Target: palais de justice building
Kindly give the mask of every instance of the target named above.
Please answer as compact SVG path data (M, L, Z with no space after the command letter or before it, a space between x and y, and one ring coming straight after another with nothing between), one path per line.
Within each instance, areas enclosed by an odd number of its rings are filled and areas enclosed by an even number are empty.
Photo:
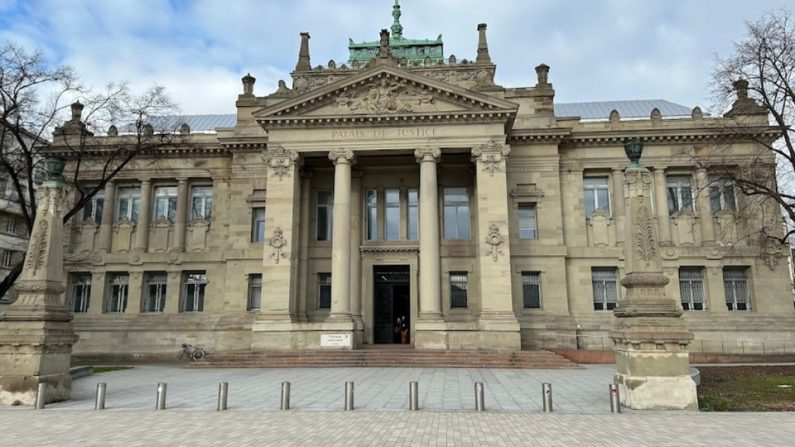
M310 35L303 32L291 86L281 81L276 91L258 96L254 76L244 76L235 115L173 117L186 141L155 158L139 157L104 189L66 229L67 301L75 316L76 354L100 354L117 350L142 355L172 355L183 341L214 351L251 349L336 348L400 342L393 330L396 319L406 316L410 342L418 349L529 349L559 346L604 349L616 305L624 293L619 283L624 271L626 138L641 137L646 147L641 162L653 171L654 217L669 295L680 301L688 328L696 334L691 351L739 351L743 340L791 340L795 318L786 251L750 236L760 226L777 227L781 219L747 211L749 202L731 183L717 180L693 159L721 150L731 165L758 160L758 147L742 129L775 139L764 114L738 83L738 99L726 117L712 117L663 100L557 104L547 65L537 65L529 87L507 88L494 84L496 66L489 55L485 23L473 30L472 59L444 56L442 39L414 40L403 37L396 4L391 32L383 30L378 41L349 44L349 61L310 65ZM106 135L89 137L97 150L122 143L129 137L113 128Z

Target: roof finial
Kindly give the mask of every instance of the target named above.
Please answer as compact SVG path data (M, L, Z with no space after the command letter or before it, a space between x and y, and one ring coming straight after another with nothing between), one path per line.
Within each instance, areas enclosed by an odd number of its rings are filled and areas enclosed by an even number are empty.
M399 4L399 0L395 0L393 7L392 16L393 14L394 22L392 26L391 25L392 37L394 39L402 39L402 34L403 28L399 21L401 14L401 8Z
M476 63L481 64L491 64L486 36L486 31L487 25L484 23L479 23L477 28L479 35Z
M299 52L298 61L294 71L310 71L311 69L309 50L309 40L310 38L309 33L305 32L300 33L301 38L301 42Z

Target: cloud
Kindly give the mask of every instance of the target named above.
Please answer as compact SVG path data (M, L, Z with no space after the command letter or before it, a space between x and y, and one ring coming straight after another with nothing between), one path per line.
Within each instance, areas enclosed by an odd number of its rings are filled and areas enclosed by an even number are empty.
M185 113L232 113L242 77L248 71L257 77L257 94L274 91L278 79L287 79L295 64L301 30L311 32L312 65L324 65L331 59L346 61L348 40L377 40L379 30L392 24L392 0L297 0L173 1L147 0L34 0L23 2L0 0L0 38L16 40L29 48L41 48L54 62L72 65L89 84L99 87L111 82L127 81L139 91L155 83L164 86ZM555 85L558 102L640 98L663 98L688 105L707 104L707 86L714 53L728 54L732 42L743 34L743 21L786 5L783 0L727 1L640 2L625 0L592 1L572 0L567 2L512 0L402 0L402 22L406 38L433 38L443 33L446 55L454 54L460 59L474 59L477 45L476 24L486 21L491 55L498 67L496 82L509 86L526 86L535 84L534 66L544 61L552 67L550 79Z

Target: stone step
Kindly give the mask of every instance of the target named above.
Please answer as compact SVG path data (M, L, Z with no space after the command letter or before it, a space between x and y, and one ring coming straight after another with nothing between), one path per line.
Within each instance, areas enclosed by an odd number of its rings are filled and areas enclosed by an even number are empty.
M419 351L405 348L377 349L371 348L362 350L346 351L308 350L276 351L240 351L209 354L204 360L190 363L190 367L239 367L243 368L262 367L465 367L490 368L579 368L577 364L555 353L548 351Z

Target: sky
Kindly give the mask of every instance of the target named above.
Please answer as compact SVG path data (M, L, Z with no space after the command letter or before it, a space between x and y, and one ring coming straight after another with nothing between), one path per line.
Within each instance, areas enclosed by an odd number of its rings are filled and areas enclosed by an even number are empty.
M392 25L392 0L0 0L0 42L10 40L29 49L41 49L53 63L71 65L86 83L99 89L111 82L127 81L139 93L154 84L163 86L184 114L234 113L236 96L242 90L240 78L248 72L257 78L255 93L262 96L275 90L279 79L287 79L297 60L300 32L310 32L311 65L326 65L331 58L341 64L347 60L347 41L377 40L379 30ZM497 68L495 82L506 87L532 86L536 82L534 67L542 62L551 66L550 79L555 89L557 102L639 99L665 99L691 107L710 108L709 80L716 56L730 55L733 43L743 36L745 22L790 6L790 0L565 0L401 0L403 35L408 38L433 38L443 34L445 58L454 53L458 59L475 59L477 44L477 23L487 23L490 55Z

